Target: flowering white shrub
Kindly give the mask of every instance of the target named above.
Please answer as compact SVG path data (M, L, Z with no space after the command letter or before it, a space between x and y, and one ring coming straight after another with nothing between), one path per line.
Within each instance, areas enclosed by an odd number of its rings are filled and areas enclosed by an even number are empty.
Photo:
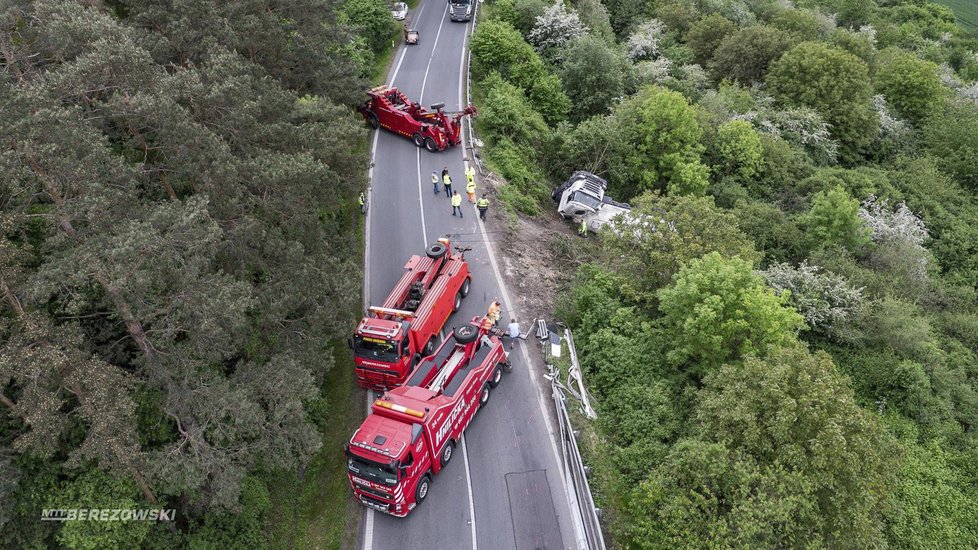
M804 318L809 327L818 330L828 330L851 318L862 302L862 288L853 288L843 276L830 273L820 273L820 267L802 263L798 268L786 263L776 263L759 273L775 291L779 295L789 291L789 302Z
M858 34L859 34L867 38L871 44L875 46L877 42L876 37L876 32L875 28L870 25L862 25L858 30Z
M651 19L641 24L636 30L628 39L625 46L626 53L630 60L635 61L657 58L660 54L660 42L664 35L666 30L664 24L657 19Z
M644 84L660 84L665 82L670 77L669 72L673 64L668 58L662 57L654 60L642 61L635 65L635 72L637 80Z
M917 216L902 201L892 212L888 207L886 201L879 201L872 195L864 201L858 213L865 225L871 229L873 241L880 246L875 254L874 262L886 265L888 269L903 273L905 280L923 288L929 279L927 271L928 255L923 243L929 236L923 221Z
M908 208L904 202L900 202L892 212L888 209L887 202L879 200L872 195L863 202L859 211L859 216L872 231L872 238L875 242L901 240L922 248L924 242L928 236L928 232L923 221Z
M958 76L950 66L945 63L940 65L940 77L943 84L953 90L959 99L972 102L978 103L978 82L966 83ZM977 59L978 54L975 54Z
M882 94L873 95L873 105L880 119L880 128L879 132L881 137L902 137L911 132L909 125L892 112L887 101Z
M781 138L794 145L803 147L815 161L821 164L830 164L835 162L838 152L838 143L830 136L830 124L824 121L816 111L807 107L796 107L785 109L778 109L773 106L773 100L768 96L757 97L757 109L741 114L733 114L729 119L745 120L751 123L758 131Z
M541 15L536 18L536 24L527 37L528 41L536 47L537 51L543 54L552 49L562 46L568 42L585 34L587 29L575 11L568 10L562 0L558 0Z

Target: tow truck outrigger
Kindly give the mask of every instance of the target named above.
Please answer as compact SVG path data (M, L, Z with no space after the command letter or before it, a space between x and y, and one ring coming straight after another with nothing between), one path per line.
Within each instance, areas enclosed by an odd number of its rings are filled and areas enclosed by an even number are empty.
M461 143L461 119L468 115L476 115L476 108L471 104L458 113L447 113L443 111L445 103L438 103L431 105L431 111L410 100L395 87L381 85L367 90L368 99L357 108L372 128L377 129L381 127L409 138L419 147L424 147L433 153Z

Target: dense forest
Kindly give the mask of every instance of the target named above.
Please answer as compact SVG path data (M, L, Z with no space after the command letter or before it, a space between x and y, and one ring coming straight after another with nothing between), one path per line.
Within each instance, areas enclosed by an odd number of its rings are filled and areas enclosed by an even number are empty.
M350 9L327 0L245 0L230 2L151 0L8 0L0 4L0 403L0 523L4 548L211 548L264 547L269 500L267 474L294 472L318 450L328 425L322 382L334 363L328 343L346 332L360 302L361 240L356 195L366 186L366 129L350 108L374 62L361 13L381 9L386 39L393 24L383 2L349 2ZM175 522L41 522L42 508L176 508Z
M580 168L606 177L612 197L633 204L632 213L604 228L557 313L573 327L587 381L600 403L596 442L588 446L593 482L609 538L622 548L733 547L978 548L978 201L978 37L958 27L950 9L924 0L581 0L492 0L471 41L480 107L479 128L492 169L507 179L499 194L512 213L552 216L549 188Z

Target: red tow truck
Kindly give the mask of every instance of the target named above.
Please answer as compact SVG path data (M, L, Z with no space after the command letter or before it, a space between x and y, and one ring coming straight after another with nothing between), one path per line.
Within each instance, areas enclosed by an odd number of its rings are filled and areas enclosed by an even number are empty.
M405 272L381 306L370 307L367 315L359 323L349 344L354 353L356 383L368 389L384 390L402 384L411 373L421 357L429 355L434 351L438 335L452 313L458 310L462 300L469 292L471 281L468 264L464 257L465 248L456 248L457 254L452 254L450 240L442 238L427 248L425 256L413 255L404 266Z
M381 127L398 134L411 138L418 147L424 147L430 151L441 151L451 146L461 144L461 120L464 116L476 114L476 107L469 105L459 113L444 113L444 103L433 104L430 111L410 100L395 87L380 85L366 91L369 98L357 108L372 128L376 129Z
M434 355L425 358L405 385L389 391L373 403L372 410L345 447L348 464L348 475L355 498L365 506L403 518L427 497L432 478L450 462L459 439L478 411L488 403L491 389L500 383L504 369L510 369L502 342L490 329L491 324L475 317L470 324L457 327Z

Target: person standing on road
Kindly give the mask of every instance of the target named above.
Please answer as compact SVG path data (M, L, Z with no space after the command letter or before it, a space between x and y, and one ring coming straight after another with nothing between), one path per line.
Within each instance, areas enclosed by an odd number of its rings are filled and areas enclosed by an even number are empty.
M510 323L507 328L507 334L511 341L511 349L514 349L516 340L520 337L520 327L516 319L512 318Z
M468 180L470 181L474 181L475 171L474 165L468 165L465 169L465 174Z
M484 221L487 211L489 207L489 201L485 192L482 196L478 201L477 206L480 215L480 219Z
M462 213L461 205L462 201L461 195L456 191L451 197L451 203L453 208L452 215L455 216L457 211L459 217L464 217Z
M361 211L361 215L366 213L366 205L365 196L364 192L361 192L358 197L358 201L357 201Z
M453 196L452 181L451 176L447 172L447 168L443 176L443 182L446 193L451 200Z
M487 317L492 323L494 325L498 324L498 321L501 315L501 304L498 300L494 300L488 308L487 313Z
M465 183L465 191L469 196L469 202L475 205L475 174L469 173L469 169L465 169L465 179L469 180Z
M442 179L444 180L449 173L448 167L446 166L445 166L442 171L441 174Z
M433 170L431 177L431 181L433 185L434 194L436 195L439 194L439 179L437 173Z

